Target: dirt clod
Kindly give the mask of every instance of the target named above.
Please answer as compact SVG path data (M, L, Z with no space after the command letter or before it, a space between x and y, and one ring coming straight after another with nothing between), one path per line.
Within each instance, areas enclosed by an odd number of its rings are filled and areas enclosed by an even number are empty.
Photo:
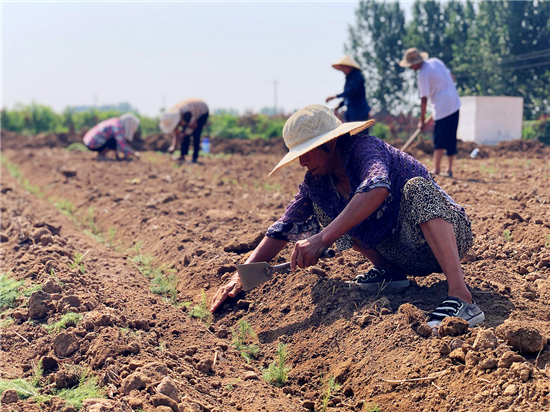
M179 392L176 384L173 379L169 377L165 377L157 387L157 391L162 394L167 396L177 402L179 399Z
M501 368L510 368L511 365L516 362L523 362L526 360L522 356L512 351L507 351L499 358L498 363L498 367Z
M171 398L165 395L159 393L159 394L154 395L151 399L153 406L157 407L161 406L165 406L169 408L174 412L179 412L179 408L177 403Z
M43 291L39 290L39 291L34 292L31 296L29 300L29 317L32 319L40 319L46 316L48 309L47 302L50 298L49 294Z
M77 338L71 333L62 332L55 337L53 344L53 348L56 356L61 357L69 357L79 349L80 345Z
M480 330L477 335L473 345L473 349L477 351L482 350L495 348L497 345L497 339L493 332L489 330Z
M547 342L547 338L542 334L540 330L533 326L529 325L522 321L509 321L497 327L496 332L497 336L503 339L515 350L521 353L524 352L537 352L541 350Z
M1 400L0 399L1 404L5 405L17 402L18 401L18 397L17 392L15 389L7 389L2 393Z
M442 337L447 336L458 336L462 335L468 331L469 326L468 322L461 318L453 317L445 317L439 327L439 332Z

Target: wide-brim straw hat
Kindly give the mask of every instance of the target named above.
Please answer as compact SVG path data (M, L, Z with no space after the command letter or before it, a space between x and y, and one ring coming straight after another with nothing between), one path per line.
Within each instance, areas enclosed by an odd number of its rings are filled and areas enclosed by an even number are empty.
M271 172L270 176L278 169L314 149L329 141L346 134L355 135L366 129L375 122L373 119L367 121L343 123L334 115L333 111L326 107L318 104L314 104L306 107L293 114L286 122L283 131L283 138L289 151Z
M159 127L162 132L166 134L170 134L174 131L181 120L181 111L177 108L173 108L162 114L160 118Z
M429 58L429 54L426 52L419 52L418 48L413 47L406 50L403 59L399 62L399 66L404 67L409 67L416 64L420 63Z
M332 64L332 67L336 68L336 66L341 65L352 67L361 70L361 68L356 60L352 57L348 55L345 55L344 57L337 61Z

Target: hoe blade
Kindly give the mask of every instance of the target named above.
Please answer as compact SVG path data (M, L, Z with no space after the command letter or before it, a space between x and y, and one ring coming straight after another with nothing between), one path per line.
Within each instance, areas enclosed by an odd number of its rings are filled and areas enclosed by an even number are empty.
M243 288L244 291L248 291L269 280L271 277L269 274L269 266L267 262L257 262L248 264L236 265Z

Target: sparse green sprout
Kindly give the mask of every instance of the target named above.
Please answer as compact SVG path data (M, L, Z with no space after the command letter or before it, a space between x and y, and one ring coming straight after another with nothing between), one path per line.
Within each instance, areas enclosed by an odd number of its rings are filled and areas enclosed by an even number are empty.
M64 315L61 318L58 322L52 324L47 326L46 329L49 333L59 332L61 329L65 329L69 327L78 325L82 318L82 314L73 312L69 312Z
M42 194L40 190L40 187L36 185L32 185L28 179L23 179L21 182L23 189L29 192L34 195L40 196L41 198Z
M108 229L109 239L109 247L113 248L115 243L115 239L116 233L117 232L116 228L111 227Z
M39 290L42 290L42 286L40 285L34 285L22 290L21 292L24 296L29 297L35 292Z
M202 294L201 301L196 305L189 311L189 316L199 319L204 322L208 325L211 321L213 316L211 312L208 309L208 304L205 292L203 289Z
M2 274L0 277L0 309L6 307L13 308L16 300L21 294L19 290L24 283L24 280L17 281L11 278L6 274Z
M8 380L4 379L0 379L0 391L2 394L5 390L12 389L16 389L19 399L26 399L32 397L39 396L38 388L34 386L32 382L22 379Z
M17 165L13 163L8 161L4 156L3 154L0 154L0 160L2 164L6 167L8 171L11 176L17 179L21 177L23 175L22 174Z
M236 330L232 330L233 339L233 343L235 347L249 364L252 358L256 358L260 351L258 346L251 344L247 344L248 340L256 336L252 329L251 325L245 320L243 319L238 322Z
M1 329L5 329L14 324L15 321L14 318L10 317L9 316L0 323L0 327Z
M34 369L33 373L32 384L34 387L38 387L40 383L40 378L41 380L44 371L43 368L42 364L42 360L40 360Z
M152 285L150 289L152 293L158 294L164 296L167 302L174 304L177 303L177 280L175 274L175 269L169 269L164 265L153 269L153 276Z
M341 386L341 385L335 382L335 378L333 377L327 381L325 391L321 400L321 412L326 412L329 403L331 399Z
M363 404L363 411L368 412L381 412L381 409L379 405L373 402L368 402Z
M83 261L84 257L84 255L77 253L75 253L74 259L73 263L69 262L68 265L71 269L79 269L83 275L84 273L85 275L85 269Z
M54 205L60 212L66 216L73 217L76 210L76 206L73 203L66 199L60 199L54 200L53 198L48 200L52 201L53 199Z
M50 274L52 277L60 287L64 286L64 283L60 281L56 275L55 270L56 269L52 268L51 267Z
M281 189L281 185L279 184L272 184L264 183L263 188L267 191L278 191Z
M268 368L262 371L264 379L269 382L276 386L281 387L285 385L288 378L288 373L291 368L289 367L285 367L285 364L287 356L287 346L279 342L277 350L277 360L270 364Z
M65 148L65 150L70 151L78 151L85 152L89 150L85 145L79 142L76 142L69 145L69 146Z
M137 255L130 259L137 264L141 274L147 277L152 277L154 270L153 264L154 258L152 255L148 254L145 255L141 254L141 250L142 242L140 241L135 244L133 249L136 254Z
M511 233L509 229L508 231L507 229L503 231L502 235L504 239L506 242L510 241L511 237Z
M550 234L547 234L546 237L546 241L544 247L546 248L550 248Z

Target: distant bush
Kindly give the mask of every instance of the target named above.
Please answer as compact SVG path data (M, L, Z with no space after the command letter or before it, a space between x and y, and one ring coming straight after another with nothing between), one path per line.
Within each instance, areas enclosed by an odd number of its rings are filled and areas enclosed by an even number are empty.
M387 140L391 137L390 127L384 124L379 123L375 123L371 128L370 126L369 134L378 138L382 140Z
M274 137L282 136L282 131L287 118L283 116L278 116L270 117L260 114L240 116L225 113L210 116L206 131L210 136L224 138L233 139L237 138L242 139L254 139L259 138L268 139Z
M539 119L532 121L525 121L523 124L522 135L522 139L530 140L537 139L546 145L550 145L550 116L546 115L542 115Z

